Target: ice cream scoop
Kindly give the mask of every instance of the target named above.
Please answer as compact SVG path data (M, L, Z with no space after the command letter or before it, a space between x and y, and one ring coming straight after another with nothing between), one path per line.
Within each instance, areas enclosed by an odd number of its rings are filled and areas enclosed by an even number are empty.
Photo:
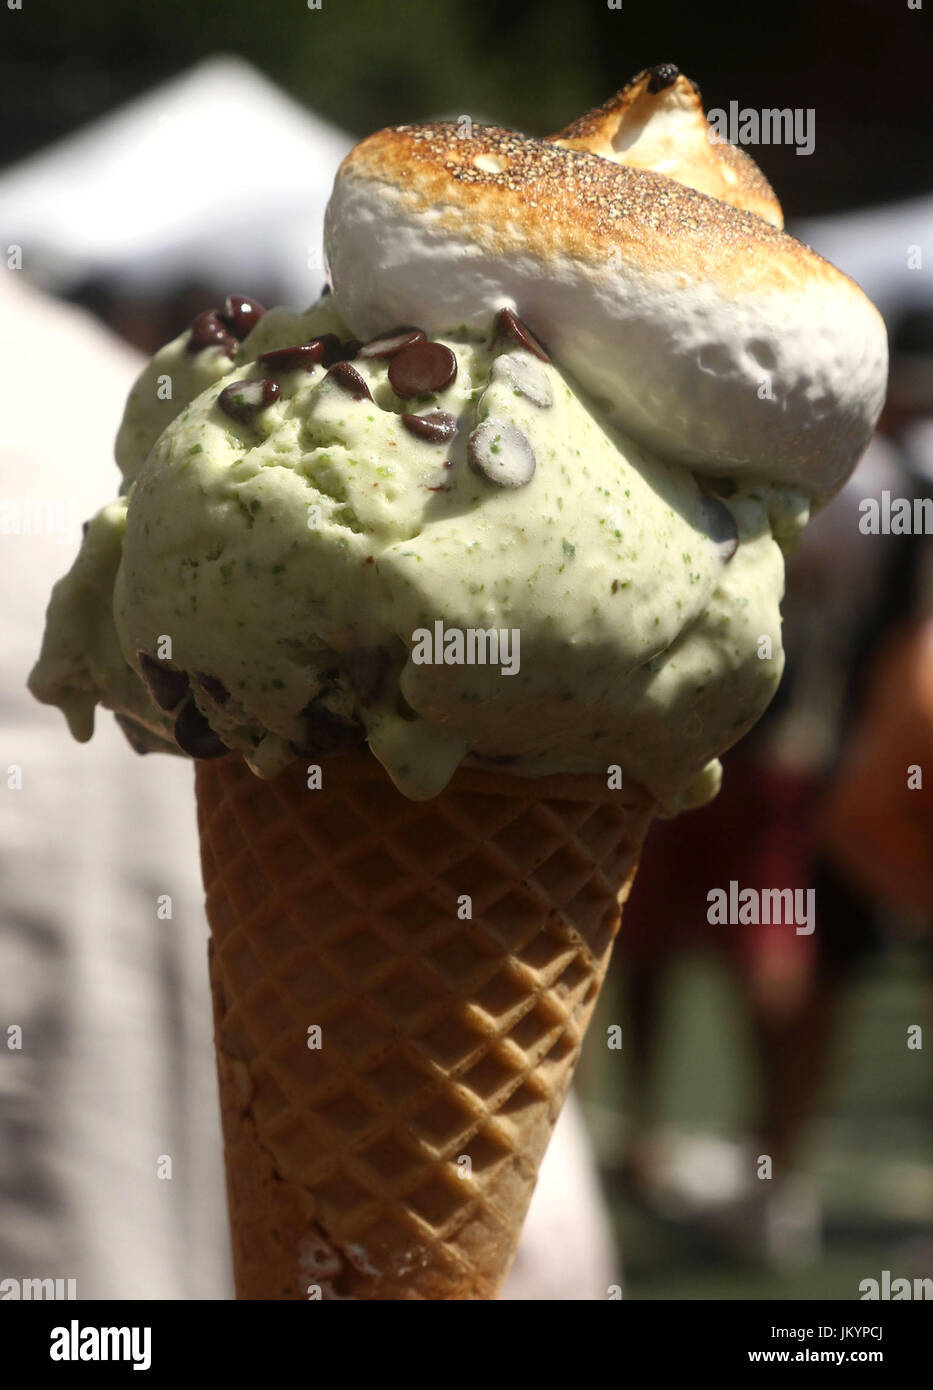
M524 342L525 327L513 314L495 322L485 339L463 334L441 340L401 333L325 365L321 341L339 323L327 298L302 317L272 311L206 391L185 402L144 461L130 461L131 492L95 518L75 568L53 595L47 643L31 684L38 695L62 703L79 738L89 736L95 699L119 710L142 742L175 743L195 758L238 748L259 773L272 776L297 755L317 757L367 742L401 788L416 798L437 793L465 757L533 774L587 771L616 764L668 806L678 805L721 748L758 717L780 676L781 555L768 513L806 516L806 499L760 480L720 499L686 470L659 460L609 426L565 373Z

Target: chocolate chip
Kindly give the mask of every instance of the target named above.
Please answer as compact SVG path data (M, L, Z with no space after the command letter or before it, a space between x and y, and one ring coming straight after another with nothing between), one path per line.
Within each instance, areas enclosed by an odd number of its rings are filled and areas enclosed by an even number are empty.
M188 692L189 680L186 672L170 665L164 661L154 658L141 649L137 654L142 671L143 678L155 702L161 709L169 711L175 708Z
M495 337L503 336L510 339L520 346L525 348L545 363L550 362L550 357L543 346L526 325L514 312L508 309L503 309L497 314Z
M115 719L125 736L133 751L142 756L152 751L147 741L148 731L136 721L132 720L120 713L115 713Z
M236 339L243 340L266 313L265 307L257 301L243 296L231 295L226 298L224 312L222 316L223 321Z
M727 563L736 553L739 542L738 532L735 520L729 508L717 498L702 493L697 502L696 513L697 526L715 545L723 563Z
M186 349L189 353L197 353L207 348L218 348L231 357L235 356L238 346L236 338L232 335L216 310L205 310L192 321Z
M671 63L663 63L651 67L647 70L650 74L647 91L652 94L657 94L674 84L680 75L679 68Z
M318 359L326 367L333 365L340 350L341 342L338 336L334 334L328 333L309 339L307 345L313 348L319 355Z
M398 396L405 398L429 394L444 390L455 380L457 373L457 360L453 352L440 342L418 341L402 349L391 359L388 373L389 381Z
M183 752L195 759L209 759L224 755L228 750L198 708L192 696L188 698L175 720L173 731L176 743Z
M341 662L362 706L368 706L376 699L385 687L387 675L391 664L388 652L382 648L359 648L341 654Z
M281 389L277 383L271 379L249 378L235 382L223 390L218 397L218 405L229 417L241 423L250 424L259 413L273 403L280 394Z
M324 348L320 341L287 347L266 352L258 355L257 362L274 374L303 370L310 373L316 364L322 361L324 354Z
M451 414L438 410L421 415L405 413L401 415L401 423L410 433L430 443L447 443L456 432L457 424L456 418Z
M327 375L329 380L333 381L338 387L352 396L356 400L372 399L369 388L365 380L355 368L346 361L337 361L330 369Z
M320 359L325 367L329 367L340 361L347 361L355 356L359 344L354 340L344 343L337 335L330 333L325 333L309 340L309 346L318 347L321 353Z
M311 701L301 713L304 723L304 736L301 743L292 743L293 750L300 756L315 758L342 752L358 746L364 741L364 731L361 725L338 716L324 706Z
M389 358L394 356L405 348L425 340L425 335L420 329L400 327L393 330L390 334L377 337L362 345L359 351L359 356L365 359L372 358Z
M226 704L231 694L219 679L210 675L199 673L197 678L200 685L215 702L221 705Z
M541 367L536 363L516 354L505 354L494 361L491 373L492 381L504 378L512 390L525 397L541 408L550 408L553 404L553 394L550 382Z
M471 433L468 449L469 462L475 471L499 486L517 488L529 483L534 474L536 466L535 456L527 437L514 426L490 417Z
M82 537L86 538L90 525L90 520L85 520L82 524Z

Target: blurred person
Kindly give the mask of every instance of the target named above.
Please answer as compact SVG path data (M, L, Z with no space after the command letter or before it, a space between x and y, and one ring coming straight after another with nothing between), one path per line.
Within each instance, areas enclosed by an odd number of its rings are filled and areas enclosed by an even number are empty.
M203 903L191 763L161 757L157 777L132 753L110 715L97 718L94 754L61 735L59 712L32 699L26 689L50 587L75 558L82 523L112 491L112 445L126 395L142 360L84 312L48 298L11 271L0 277L2 420L0 443L0 564L7 601L5 681L0 709L5 766L0 861L0 1280L73 1279L77 1299L223 1299L232 1296ZM616 1273L608 1215L578 1109L567 1103L541 1169L518 1256L502 1296L513 1300L604 1298Z
M2 725L5 779L0 857L3 908L0 941L0 1278L74 1277L78 1298L205 1298L226 1293L228 1281L222 1165L205 962L206 944L190 766L167 758L160 777L150 777L110 716L97 721L94 753L62 737L58 712L33 700L25 689L51 584L70 566L79 543L81 524L112 490L112 444L124 400L141 360L85 314L45 297L11 270L0 276L2 423L0 439L0 563L7 597ZM22 1028L21 1047L11 1049L7 1028Z
M866 535L859 527L864 499L910 487L894 442L878 436L840 496L810 523L799 550L788 561L784 621L787 668L775 701L756 729L725 757L722 791L708 808L653 826L621 926L622 987L629 1024L633 1134L625 1160L626 1175L642 1198L695 1223L718 1249L735 1258L791 1264L814 1256L818 1242L816 1198L793 1166L802 1129L813 1112L829 1059L841 987L877 942L874 910L820 853L814 837L824 789L848 722L865 644L888 619L891 592L902 582L896 537ZM718 1161L730 1167L732 1178L703 1186L683 1172L690 1159L658 1133L654 1079L663 991L674 963L689 952L713 953L730 973L752 1030L757 1091L747 1151L733 1161L723 1148ZM713 924L707 918L708 891L732 883L740 889L814 891L814 929L798 934L794 924ZM758 1181L757 1156L771 1157L772 1181Z
M930 923L933 913L933 605L933 310L912 310L902 315L893 337L894 355L884 424L897 434L910 475L909 485L890 495L908 502L910 530L896 538L900 562L889 585L880 618L864 645L861 680L851 696L851 727L821 817L820 832L826 853L836 872L891 910ZM903 506L899 526L907 526Z

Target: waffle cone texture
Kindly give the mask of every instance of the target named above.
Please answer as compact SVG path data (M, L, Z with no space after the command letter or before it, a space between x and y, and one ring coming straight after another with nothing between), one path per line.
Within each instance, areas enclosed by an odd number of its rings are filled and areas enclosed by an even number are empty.
M240 1299L494 1299L512 1262L540 1162L569 1087L653 807L637 787L612 791L597 777L520 778L462 769L441 795L421 804L403 797L369 753L357 753L324 762L320 789L310 789L304 764L266 783L234 756L197 764L196 779L203 873L211 931L210 965L236 1291Z

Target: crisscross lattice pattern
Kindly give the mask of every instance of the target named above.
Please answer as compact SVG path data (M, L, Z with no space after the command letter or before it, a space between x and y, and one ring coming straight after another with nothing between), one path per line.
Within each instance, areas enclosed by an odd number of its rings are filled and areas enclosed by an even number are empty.
M233 757L197 765L203 872L212 931L211 969L238 1296L302 1299L315 1281L330 1295L372 1298L494 1298L511 1262L539 1164L570 1081L619 922L618 897L633 873L651 807L636 789L607 793L588 778L535 781L463 771L440 797L423 804L404 799L369 756L355 755L324 763L324 789L308 791L301 767L267 784ZM457 915L466 894L472 901L472 918Z

